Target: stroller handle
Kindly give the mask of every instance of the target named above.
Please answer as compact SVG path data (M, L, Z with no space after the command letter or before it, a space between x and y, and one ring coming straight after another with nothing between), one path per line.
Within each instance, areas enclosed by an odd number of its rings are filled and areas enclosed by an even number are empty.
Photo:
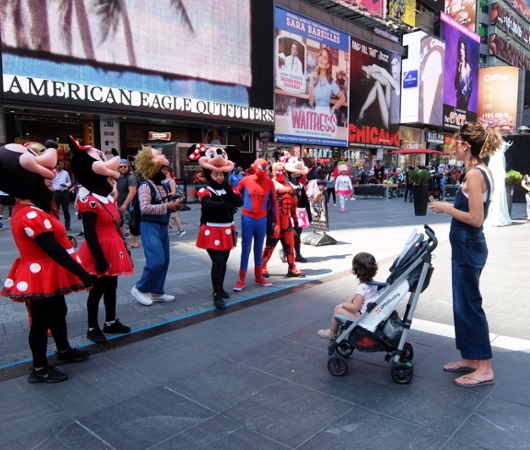
M424 228L427 235L429 239L430 244L429 249L429 253L431 253L437 247L438 243L438 241L433 230L432 229L428 224L424 224Z

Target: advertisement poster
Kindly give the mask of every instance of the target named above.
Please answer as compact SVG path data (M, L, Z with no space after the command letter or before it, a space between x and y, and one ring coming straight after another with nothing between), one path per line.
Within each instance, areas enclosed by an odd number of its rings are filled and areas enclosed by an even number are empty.
M350 69L352 92L350 106L349 145L356 147L369 147L392 148L400 146L399 132L401 91L401 56L390 51L379 47L370 42L352 37L350 49L351 63Z
M272 58L263 35L273 25L273 8L270 3L247 0L230 0L228 7L224 0L205 0L187 1L159 0L95 1L91 0L53 1L18 0L2 1L0 24L4 94L6 98L24 101L70 104L98 108L145 111L193 116L218 116L231 120L242 118L250 122L274 124L272 93L265 86L272 88Z
M445 0L445 13L453 19L459 23L463 25L469 30L476 32L476 8L477 0Z
M107 158L113 158L112 149L120 149L120 143L119 122L113 119L109 118L105 118L100 120L100 127L101 151L105 154Z
M444 126L454 129L458 129L467 122L476 122L477 116L479 55L480 51L480 37L444 13L440 11L440 36L445 42L444 86L443 103Z
M385 17L386 8L385 6L386 2L381 0L344 0L345 3L350 4L360 9L371 15L382 17Z
M519 69L515 67L500 66L479 69L479 84L478 117L477 121L482 124L487 128L494 128L498 127L501 134L512 134L516 132L516 119Z
M388 12L387 16L393 18L406 24L412 27L416 26L416 0L388 0Z
M348 76L349 60L349 38L346 34L280 8L276 8L275 21L275 96L276 102L275 141L280 142L288 142L304 144L347 146L349 80Z

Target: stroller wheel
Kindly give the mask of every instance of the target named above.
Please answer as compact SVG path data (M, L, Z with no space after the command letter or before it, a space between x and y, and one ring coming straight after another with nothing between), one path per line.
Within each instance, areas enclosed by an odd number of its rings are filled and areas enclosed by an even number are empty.
M404 344L402 356L400 357L400 361L405 362L403 363L410 362L411 362L414 356L414 352L413 347L408 341Z
M328 360L328 371L334 376L338 377L342 376L347 372L348 368L347 362L342 358L338 357L333 357Z
M337 346L335 350L338 355L344 358L346 358L350 357L354 350L354 349L349 342L344 341L337 345Z
M392 363L391 373L392 379L399 384L408 384L412 380L413 374L413 368L411 363Z

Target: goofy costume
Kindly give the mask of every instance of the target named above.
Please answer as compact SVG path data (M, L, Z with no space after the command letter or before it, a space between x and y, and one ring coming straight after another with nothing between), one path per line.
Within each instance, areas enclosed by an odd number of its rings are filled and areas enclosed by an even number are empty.
M296 267L295 262L294 238L293 225L298 228L297 206L297 198L292 187L290 182L285 178L285 167L283 162L273 163L273 180L279 211L279 219L280 231L280 235L270 235L275 226L272 216L268 218L269 222L268 233L265 249L263 253L263 277L269 276L266 266L279 240L281 240L286 256L288 264L288 268L287 277L294 277L304 276L303 272L299 271Z
M243 203L241 197L234 192L227 182L227 174L234 169L234 162L228 160L228 154L232 159L239 156L239 151L233 147L224 148L215 146L207 147L203 144L197 144L188 149L188 159L198 161L203 170L205 177L208 181L208 187L199 189L198 194L201 205L201 224L196 243L197 247L207 250L212 262L211 279L213 290L213 303L216 308L221 309L226 307L225 300L230 297L223 287L230 251L234 248L237 235L235 230L234 215L237 210ZM216 177L217 181L212 178L212 173Z
M248 262L252 243L254 239L255 284L263 286L272 286L263 276L262 257L263 245L267 230L267 216L269 212L275 216L276 229L273 236L279 236L279 212L275 194L275 188L273 182L267 175L267 161L259 157L252 165L254 174L243 178L237 187L237 192L243 196L243 205L241 221L242 233L242 250L239 274L239 280L233 288L234 291L241 291L245 286L245 279L248 267Z
M118 276L134 274L134 268L119 227L120 215L112 194L113 187L108 180L109 176L116 178L120 175L116 171L120 158L116 156L107 161L105 156L101 151L90 146L82 146L70 135L69 144L72 154L72 170L81 187L79 193L78 211L82 218L85 240L81 245L78 253L82 265L92 277L94 287L89 293L87 300L88 323L87 338L95 343L106 343L107 339L98 325L98 313L100 300L103 296L105 308L105 322L103 332L122 334L130 332L130 328L122 324L116 316L117 290Z

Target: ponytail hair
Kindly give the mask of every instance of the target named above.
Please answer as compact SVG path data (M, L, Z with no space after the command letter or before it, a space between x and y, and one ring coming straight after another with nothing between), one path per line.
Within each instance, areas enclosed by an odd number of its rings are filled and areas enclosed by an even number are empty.
M480 160L492 156L503 144L503 139L497 128L491 129L485 129L483 125L476 123L466 123L456 135L456 139L466 141L470 146L471 152L471 156Z

